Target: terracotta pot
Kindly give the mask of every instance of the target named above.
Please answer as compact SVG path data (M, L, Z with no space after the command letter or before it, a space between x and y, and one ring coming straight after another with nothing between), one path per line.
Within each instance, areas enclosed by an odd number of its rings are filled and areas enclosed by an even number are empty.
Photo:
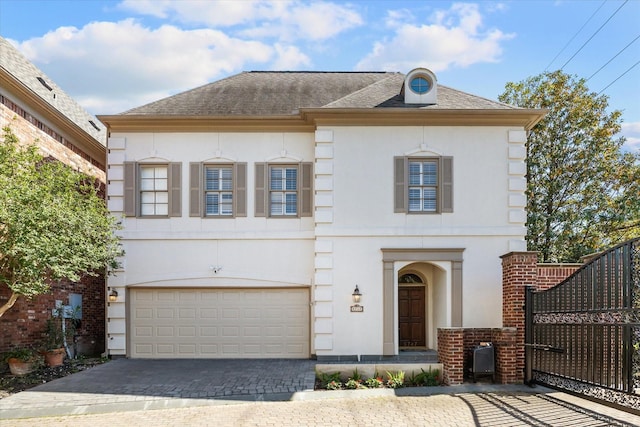
M65 355L65 348L60 348L46 351L44 355L45 364L50 367L53 367L62 365Z
M36 365L35 362L31 361L26 362L20 359L14 358L10 358L7 360L10 370L11 374L18 376L23 376L33 371Z

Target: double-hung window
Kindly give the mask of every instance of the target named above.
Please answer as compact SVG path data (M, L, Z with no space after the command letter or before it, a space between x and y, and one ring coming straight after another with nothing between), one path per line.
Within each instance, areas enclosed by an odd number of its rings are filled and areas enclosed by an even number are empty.
M205 165L204 170L204 188L205 216L229 216L233 215L233 169L229 166L213 166Z
M124 215L129 216L156 218L181 216L181 163L152 164L132 162L124 162Z
M410 212L436 212L438 205L437 201L438 185L438 162L435 160L413 160L411 158L408 162L409 172L409 176L408 199Z
M140 216L168 216L169 206L168 175L168 165L140 165L139 169L140 179L140 186L139 190L140 202Z
M298 212L298 166L270 166L269 193L270 216L297 216Z
M451 157L395 157L394 162L395 188L394 199L395 212L416 213L444 213L453 212L453 161Z
M246 216L246 163L190 163L190 216L210 218L229 218Z
M312 163L277 164L256 163L256 180L255 187L256 195L255 216L262 216L288 218L312 216L312 186L313 178Z

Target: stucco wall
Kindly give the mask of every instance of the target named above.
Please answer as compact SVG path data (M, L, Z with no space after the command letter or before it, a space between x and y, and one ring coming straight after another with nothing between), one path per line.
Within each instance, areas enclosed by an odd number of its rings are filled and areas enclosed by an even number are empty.
M108 285L120 290L118 302L109 304L110 348L113 354L126 354L125 286L229 286L308 285L312 287L311 353L322 355L382 354L383 306L383 281L382 248L463 248L462 327L502 327L500 254L524 248L524 130L502 127L323 127L315 133L145 133L113 134L109 146L109 207L118 216L122 211L122 165L124 161L166 161L182 163L182 217L161 219L124 218L122 235L126 254L124 268ZM454 213L417 215L393 212L393 157L406 155L454 157ZM206 219L188 217L188 163L196 161L235 161L247 163L247 217L231 219ZM254 166L255 162L287 162L314 161L314 218L262 218L254 216ZM451 326L451 262L434 262L420 266L432 280L428 285L428 346L437 347L437 328ZM363 313L350 313L351 294L357 283L363 294ZM394 267L396 275L407 263L398 262ZM208 267L221 266L222 270L214 275Z

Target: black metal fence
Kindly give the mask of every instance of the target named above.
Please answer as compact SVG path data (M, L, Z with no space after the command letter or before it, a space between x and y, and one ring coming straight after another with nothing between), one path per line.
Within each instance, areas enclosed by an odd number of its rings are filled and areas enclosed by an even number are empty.
M525 378L528 383L535 382L577 393L609 403L622 405L640 413L640 239L635 239L619 245L597 256L557 286L544 291L526 290L526 310L525 351L526 355Z

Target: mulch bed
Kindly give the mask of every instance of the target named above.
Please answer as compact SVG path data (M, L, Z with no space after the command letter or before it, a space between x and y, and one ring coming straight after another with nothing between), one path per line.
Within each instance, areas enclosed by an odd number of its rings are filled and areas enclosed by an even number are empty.
M56 367L52 367L42 366L27 375L21 376L15 376L10 373L7 366L6 371L0 373L0 399L7 397L11 395L68 375L85 370L108 361L108 359L98 358L86 358L75 360L65 360L63 365Z

